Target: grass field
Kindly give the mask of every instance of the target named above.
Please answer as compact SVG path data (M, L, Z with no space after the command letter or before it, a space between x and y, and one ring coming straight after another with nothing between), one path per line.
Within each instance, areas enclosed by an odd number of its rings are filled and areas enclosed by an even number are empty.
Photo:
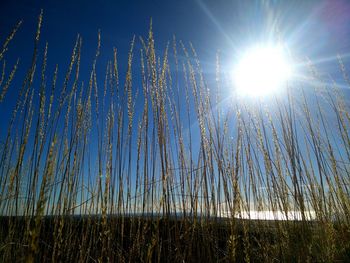
M173 39L162 53L157 52L151 24L147 38L132 38L125 75L119 73L117 49L112 50L110 58L106 64L99 63L102 36L98 33L95 57L91 61L90 72L80 72L82 38L77 36L68 65L48 65L51 49L41 38L43 15L39 15L31 62L23 79L18 79L16 73L21 63L5 59L21 23L17 25L4 41L0 53L1 70L0 85L0 108L7 99L8 92L19 91L10 119L1 121L6 123L7 132L0 149L0 261L5 262L281 262L350 262L350 161L349 104L338 84L325 78L311 62L307 60L309 86L297 81L286 84L284 95L272 97L268 104L262 100L248 101L236 96L227 96L227 88L230 84L221 68L219 55L217 60L215 81L210 81L204 73L194 47ZM345 82L349 81L345 66L340 57L337 64ZM254 215L269 214L265 221Z

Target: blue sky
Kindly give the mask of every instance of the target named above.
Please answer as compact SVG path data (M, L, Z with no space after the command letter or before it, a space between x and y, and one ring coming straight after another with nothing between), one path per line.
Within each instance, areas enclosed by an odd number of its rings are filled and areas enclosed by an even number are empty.
M185 43L192 42L199 56L203 70L208 76L207 82L215 81L215 58L218 50L220 51L223 71L230 70L236 59L245 48L258 42L274 38L277 31L293 53L302 58L306 56L319 63L319 67L332 75L335 79L341 79L336 62L336 54L344 55L344 62L348 62L347 56L350 50L350 3L344 0L304 1L223 1L187 0L171 1L167 0L145 1L105 1L2 1L0 12L0 38L3 42L10 30L19 20L23 20L23 24L12 42L6 55L8 71L18 58L21 58L17 75L6 96L5 100L0 107L1 120L8 120L16 100L21 81L30 64L38 13L44 9L44 18L41 41L41 50L44 46L46 40L49 44L48 67L48 79L52 74L55 64L60 65L61 79L68 64L75 39L78 33L82 36L83 41L81 71L81 80L88 81L91 64L96 49L97 33L101 29L102 44L99 68L103 71L107 60L112 57L112 48L116 47L118 51L119 68L121 73L120 80L125 78L127 55L132 37L147 36L150 21L152 17L157 51L162 52L174 35ZM0 139L5 136L7 121L1 121L0 126ZM137 53L140 44L137 40L135 49ZM139 67L139 63L134 63L134 68ZM135 77L135 83L139 80Z
M186 42L191 41L202 56L204 60L210 60L219 48L229 57L243 46L264 38L269 34L272 28L278 28L285 39L298 51L310 55L319 56L334 52L343 53L348 51L349 47L348 34L350 30L349 21L350 3L344 0L320 1L225 1L184 0L174 1L165 0L146 1L87 1L2 1L0 12L0 35L2 40L18 20L23 19L24 23L17 37L16 45L17 51L24 49L29 45L28 40L35 30L37 15L42 7L44 11L43 39L47 40L55 54L66 54L71 47L77 33L81 33L85 44L93 49L97 30L101 28L103 44L106 50L113 46L127 52L133 33L137 36L147 34L150 18L153 17L155 35L160 44L165 46L167 40L171 39L173 34Z
M337 54L343 54L345 63L350 49L350 3L344 0L304 1L228 1L184 0L174 1L164 0L142 1L91 1L3 1L0 10L0 38L2 42L18 20L23 20L23 24L7 52L8 70L20 57L20 64L17 76L0 110L1 119L7 119L17 97L16 79L21 80L30 63L37 18L41 8L44 12L41 47L42 49L46 40L49 44L48 71L53 72L54 64L59 64L61 70L65 70L70 58L71 51L78 32L82 37L83 41L81 75L81 79L88 80L91 64L96 49L97 31L101 29L102 43L100 69L104 70L107 59L111 57L113 46L118 49L119 64L122 80L126 70L127 55L133 35L146 37L151 17L156 41L156 47L161 53L174 35L185 43L192 42L199 56L204 72L214 76L215 72L215 55L220 49L223 70L230 70L236 59L246 47L273 37L277 31L293 52L301 57L308 56L336 78L341 79L335 59ZM135 63L133 67L138 67L140 63ZM6 123L2 122L0 128Z

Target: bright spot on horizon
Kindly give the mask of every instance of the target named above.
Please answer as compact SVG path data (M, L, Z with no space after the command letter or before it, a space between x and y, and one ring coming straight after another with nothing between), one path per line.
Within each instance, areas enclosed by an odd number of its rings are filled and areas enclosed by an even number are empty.
M248 50L244 53L232 74L236 90L239 95L258 97L264 96L275 92L284 86L291 75L291 66L283 49L281 46L274 46L271 45L267 46L256 46Z

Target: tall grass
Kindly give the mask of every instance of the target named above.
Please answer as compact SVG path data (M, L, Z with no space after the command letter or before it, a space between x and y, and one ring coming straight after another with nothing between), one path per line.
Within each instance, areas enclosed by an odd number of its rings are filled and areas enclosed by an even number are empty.
M43 17L42 12L39 16L31 63L21 85L16 76L19 60L8 70L5 62L7 51L21 23L17 24L4 42L0 56L2 64L0 103L6 100L9 88L19 90L0 153L0 208L1 212L0 243L0 261L53 262L220 262L330 262L350 260L349 210L350 206L349 182L350 145L348 104L337 84L322 76L312 62L306 61L310 85L295 81L286 85L284 95L273 97L267 104L262 101L247 101L233 95L228 98L225 94L230 85L221 69L219 54L216 63L216 83L207 82L194 47L173 39L162 54L157 53L151 24L147 39L132 38L124 77L119 75L117 48L112 50L110 60L104 65L99 64L102 37L98 31L96 54L92 59L88 80L81 79L88 73L81 73L82 37L77 36L68 66L56 65L53 72L49 72L50 51L48 42L41 48L41 29ZM248 220L252 215L266 211L283 220ZM345 66L339 57L340 71L348 82ZM101 76L98 67L105 68L105 74Z

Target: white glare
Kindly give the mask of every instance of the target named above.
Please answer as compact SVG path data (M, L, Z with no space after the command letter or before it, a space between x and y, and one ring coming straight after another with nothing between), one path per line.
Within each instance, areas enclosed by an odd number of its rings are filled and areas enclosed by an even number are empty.
M263 47L256 47L249 50L242 57L233 73L234 80L237 91L240 95L259 96L263 96L276 91L285 84L291 73L291 69L287 59L283 51L282 47L276 46L267 46Z

